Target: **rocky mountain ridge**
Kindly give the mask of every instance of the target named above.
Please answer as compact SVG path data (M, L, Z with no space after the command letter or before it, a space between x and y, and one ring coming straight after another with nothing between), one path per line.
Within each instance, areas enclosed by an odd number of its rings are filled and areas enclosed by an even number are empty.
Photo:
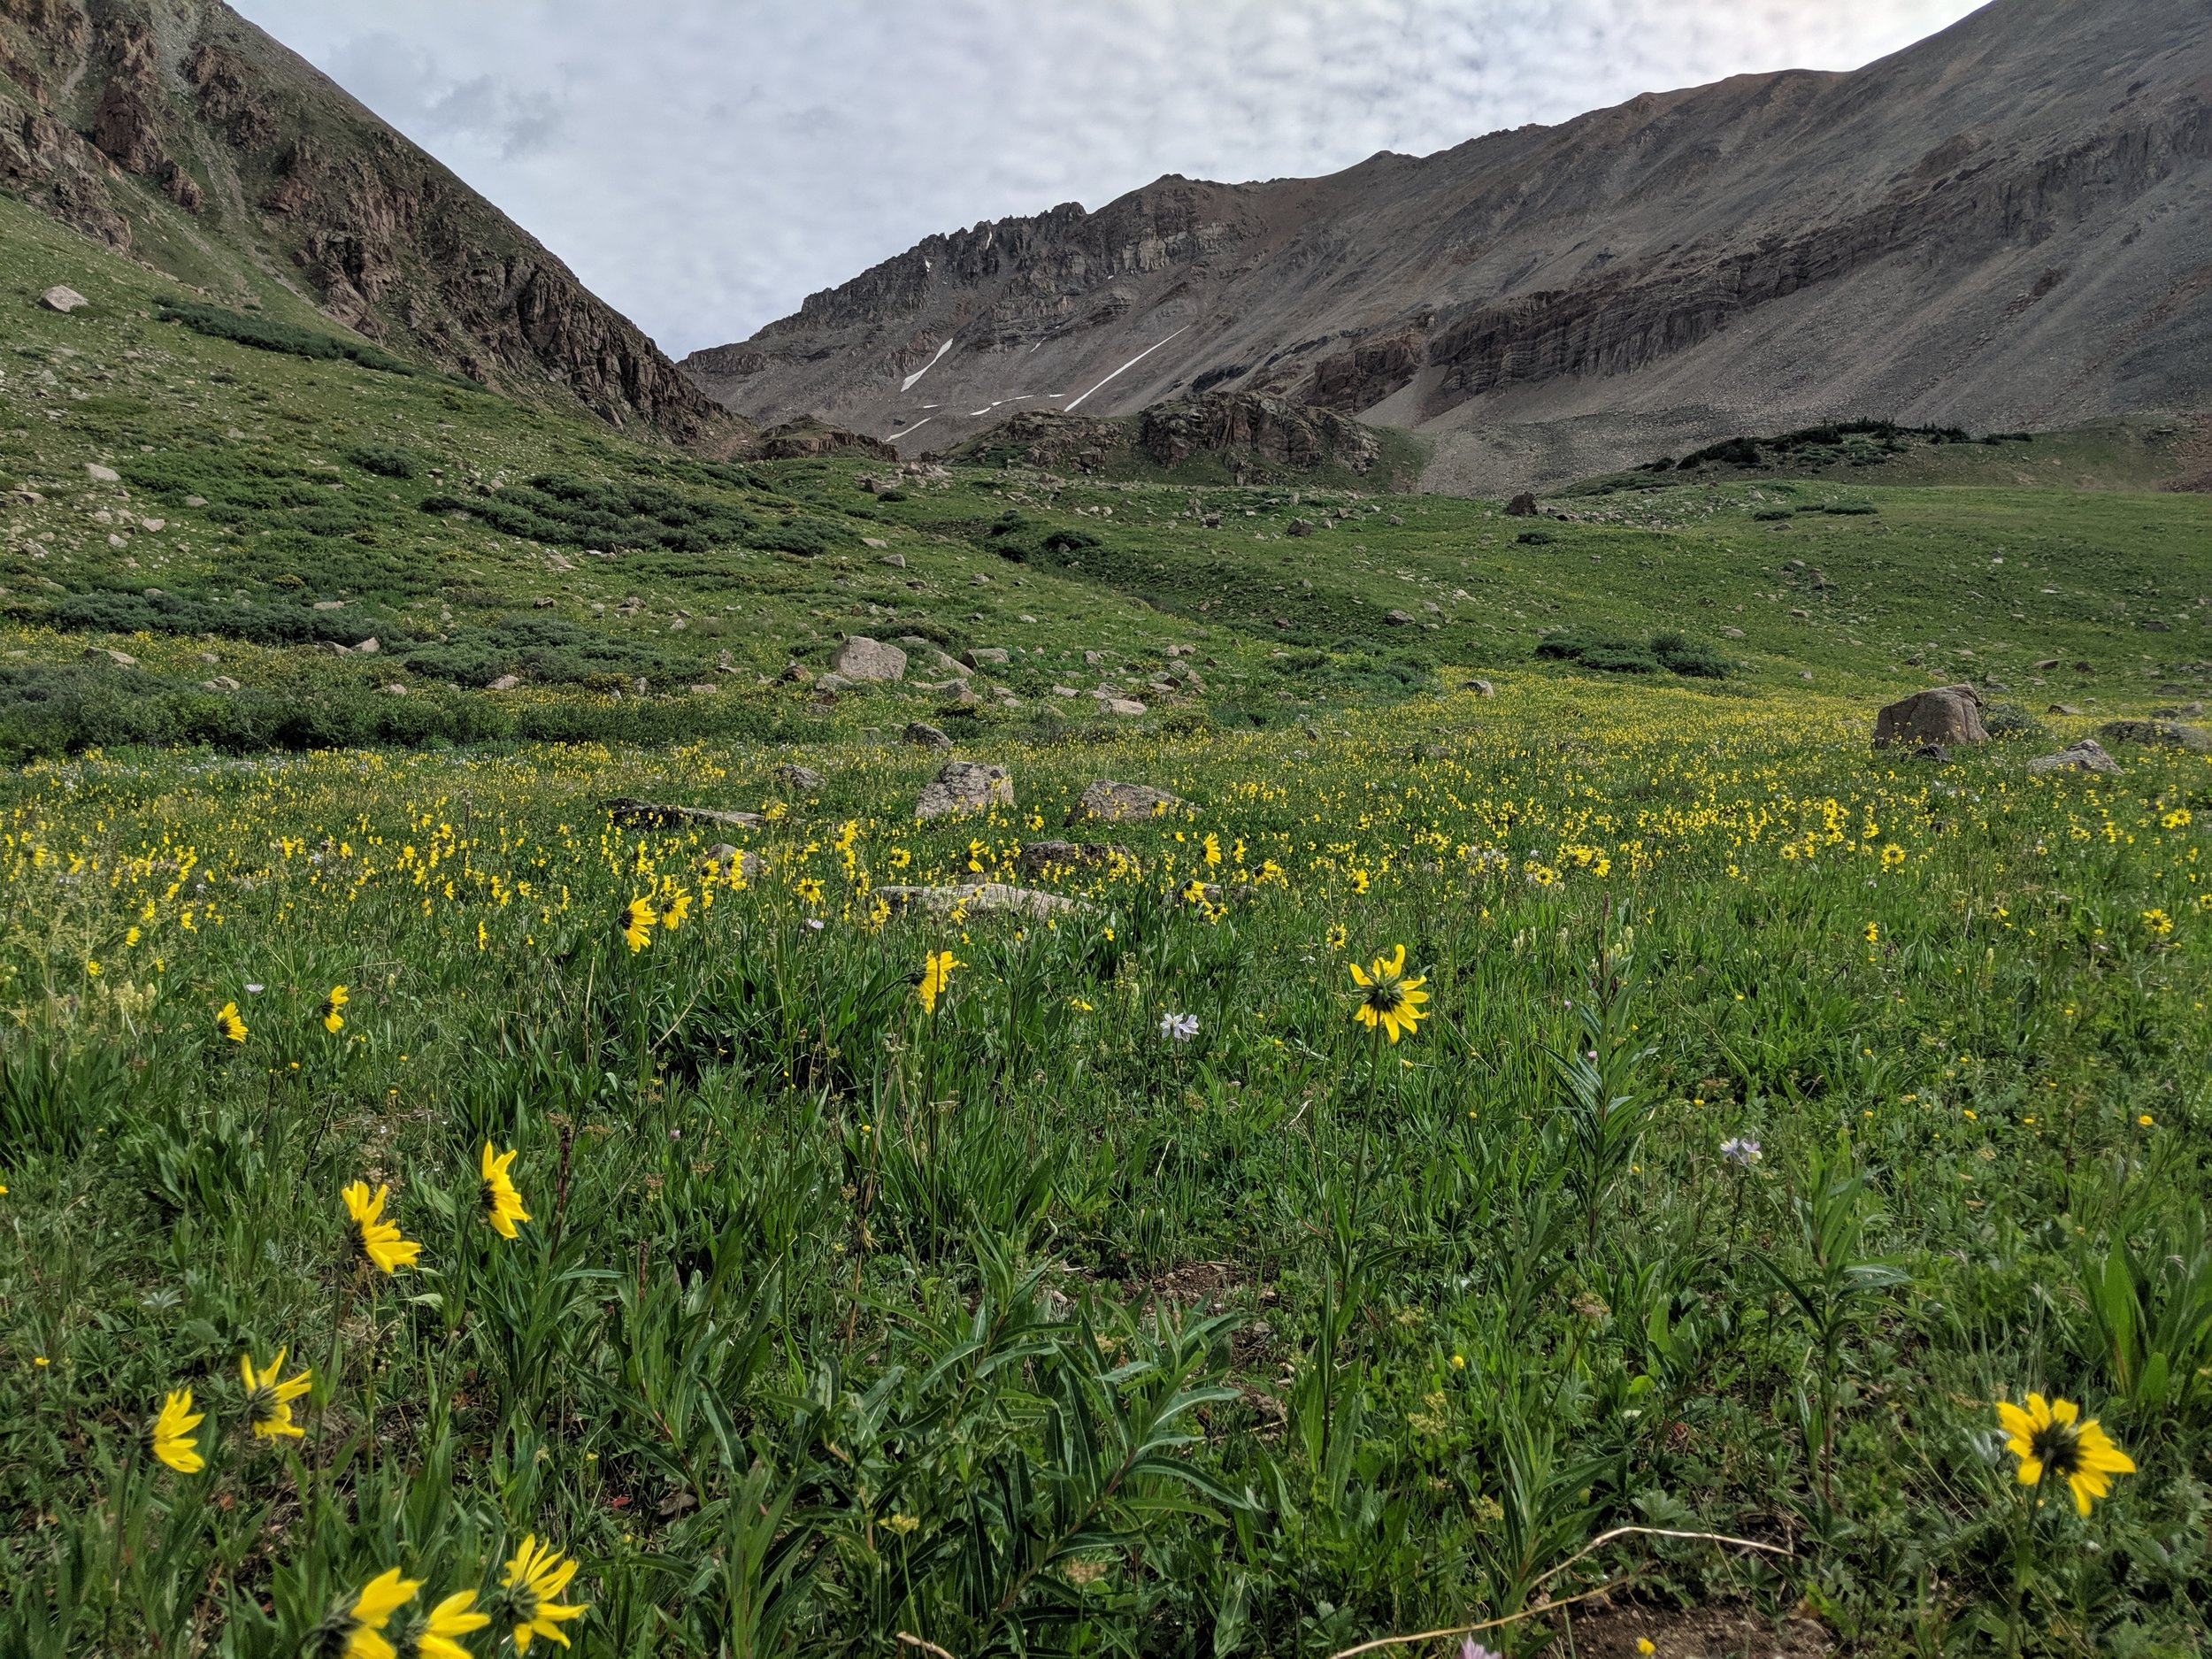
M1170 176L1090 213L1073 204L931 239L807 303L746 342L693 355L682 366L724 403L757 419L807 410L909 449L942 449L1029 405L1114 415L1225 386L1432 434L1432 487L1498 488L1597 472L1729 435L1862 414L1985 429L2055 426L2113 413L2201 405L2212 363L2212 42L2200 0L1998 0L1947 31L1850 74L1786 71L1632 100L1559 126L1498 133L1424 159L1383 154L1332 178L1227 186Z
M278 42L214 0L0 0L0 185L89 235L234 305L307 305L367 337L534 402L573 402L608 421L696 444L734 441L739 429L634 326L588 292L557 258L442 165Z

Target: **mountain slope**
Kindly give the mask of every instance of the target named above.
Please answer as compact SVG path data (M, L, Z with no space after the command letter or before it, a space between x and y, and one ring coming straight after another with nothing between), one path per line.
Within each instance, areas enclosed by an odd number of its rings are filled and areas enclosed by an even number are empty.
M618 426L641 423L680 442L714 438L729 423L638 329L586 290L562 263L466 185L287 49L216 0L0 0L0 185L84 232L232 303L257 303L299 319L309 306L369 337L535 402L573 402Z
M1852 74L1782 72L1636 100L1565 124L1493 134L1424 159L1383 154L1332 178L1230 186L1167 177L1090 214L1074 205L933 239L825 294L745 342L695 354L682 365L728 406L760 419L806 408L914 448L941 449L1026 405L1113 414L1226 382L1437 434L1432 487L1494 488L1585 474L1732 434L1864 412L1974 426L2049 426L2110 413L2200 403L2212 376L2211 36L2200 0L1999 0L1947 32Z

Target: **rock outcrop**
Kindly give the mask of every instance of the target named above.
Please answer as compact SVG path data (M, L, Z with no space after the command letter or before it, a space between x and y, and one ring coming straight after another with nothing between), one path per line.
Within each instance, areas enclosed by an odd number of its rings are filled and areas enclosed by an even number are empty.
M1947 746L1987 741L1990 737L1980 718L1981 701L1973 686L1962 683L1918 692L1882 708L1878 714L1872 745L1880 749L1894 744Z
M733 446L743 433L634 326L588 291L561 261L436 161L219 0L121 0L93 7L96 27L73 0L12 0L0 6L0 185L116 250L129 250L204 289L214 303L241 303L273 272L336 322L393 349L532 402L576 404L619 426L648 428L679 441Z
M902 680L907 666L907 654L899 648L865 636L855 635L843 640L830 660L833 672L851 682L879 682Z
M2076 770L2116 775L2123 769L2095 739L2085 738L2055 753L2030 759L2025 769L2032 773L2042 773L2064 770Z
M2123 719L2108 722L2098 728L2098 735L2109 742L2135 744L2148 747L2175 748L2195 753L2212 753L2212 731L2168 719Z
M1014 783L1004 766L964 761L954 761L947 763L919 794L915 809L916 818L925 820L957 813L985 811L995 806L1014 806Z
M764 420L810 411L909 448L946 451L1018 408L1057 403L1077 419L1124 415L1233 390L1433 434L1430 485L1502 494L1693 449L1741 432L1779 431L1866 411L1997 429L2195 405L2212 374L2212 325L2199 300L2212 237L2193 200L2212 155L2212 42L2200 0L1997 0L1913 48L1844 74L1782 70L1635 99L1556 125L1499 131L1425 157L1382 153L1333 177L1231 186L1168 176L1092 211L1072 204L930 239L838 287L743 342L694 355L684 366L728 406Z
M1171 793L1152 787L1101 780L1088 785L1065 818L1069 824L1089 821L1107 822L1163 816L1184 806L1183 800Z

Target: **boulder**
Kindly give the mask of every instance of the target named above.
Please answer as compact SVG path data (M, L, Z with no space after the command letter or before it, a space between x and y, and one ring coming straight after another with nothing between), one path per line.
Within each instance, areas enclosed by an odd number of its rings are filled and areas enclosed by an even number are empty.
M1118 716L1128 718L1141 717L1148 712L1147 705L1140 700L1125 696L1099 699L1099 706L1103 711Z
M51 311L66 314L88 305L89 302L84 296L65 286L57 285L43 292L40 298L41 305Z
M857 682L847 676L833 671L822 673L814 683L818 694L826 692L832 694L853 689Z
M1286 526L1286 534L1293 537L1305 537L1312 534L1316 527L1314 524L1302 518L1294 518Z
M1394 608L1385 611L1384 619L1386 624L1396 626L1410 625L1416 618L1404 611Z
M825 780L819 772L809 767L794 763L787 763L776 767L773 776L779 783L793 792L809 794L819 792Z
M1463 689L1471 691L1485 698L1493 698L1495 695L1495 688L1494 683L1486 679L1477 678L1464 682Z
M87 648L82 654L85 660L92 662L104 662L119 667L132 668L138 666L138 660L134 656L118 649L104 648Z
M924 787L915 804L916 818L928 819L952 814L986 810L995 805L1014 806L1014 791L1010 775L1003 766L968 761L949 761Z
M353 649L357 653L374 655L380 653L380 641L376 636L371 636L358 642Z
M1524 492L1514 496L1506 508L1507 515L1517 517L1540 517L1540 510L1532 494Z
M521 682L518 676L511 673L500 675L488 683L485 688L489 691L500 692L516 689Z
M952 739L941 729L932 725L918 721L910 723L904 727L902 735L904 741L917 746L937 749L949 749L952 747Z
M751 851L740 849L726 842L718 842L706 849L702 856L702 864L725 876L733 874L750 881L760 874L762 864L759 855Z
M777 677L784 682L802 685L812 683L813 673L795 660L790 660Z
M902 570L907 567L907 562L903 555L895 552L884 555L878 562L885 566Z
M1135 864L1135 856L1129 849L1118 845L1091 841L1079 842L1051 839L1025 844L1017 864L1024 878L1033 879L1048 870L1073 870L1105 864Z
M1981 722L1979 696L1971 686L1961 683L1920 691L1879 710L1872 744L1878 749L1896 743L1949 745L1987 741L1989 734Z
M120 475L115 469L97 463L87 463L85 468L90 481L103 483L116 483L120 481Z
M2110 721L2099 727L2097 735L2111 742L2129 742L2154 747L2177 748L2194 753L2212 753L2212 732L2170 720L2159 719L2125 719Z
M1179 797L1164 791L1141 785L1099 780L1089 785L1066 815L1066 822L1096 821L1106 822L1162 816L1187 804Z
M1006 649L983 647L971 649L964 654L963 660L967 667L979 670L986 665L1006 666L1010 660L1010 654Z
M219 675L203 682L204 688L225 692L235 691L241 689L241 683L234 678L226 675Z
M2032 774L2070 769L2116 775L2121 770L2119 764L2093 739L2085 738L2056 753L2030 759L2026 768Z
M404 696L409 695L407 686L397 682L387 684L380 688L384 695Z
M756 827L764 821L757 812L703 808L679 804L650 803L629 796L614 796L602 803L615 822L675 827L687 823L700 823L737 827Z
M875 888L875 894L895 910L914 906L941 915L955 911L1018 914L1039 919L1080 911L1088 907L1061 895L1001 883L973 883L943 887L889 886Z
M907 664L906 654L897 647L864 636L849 636L839 646L830 663L833 671L848 681L895 681L903 679Z
M2052 714L2073 717L2079 717L2082 711L2076 706L2062 703L2054 703L2049 705L2047 711Z

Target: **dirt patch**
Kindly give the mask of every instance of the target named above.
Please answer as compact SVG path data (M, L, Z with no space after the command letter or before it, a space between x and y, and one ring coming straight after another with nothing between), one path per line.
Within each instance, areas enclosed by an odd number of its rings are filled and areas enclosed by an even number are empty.
M1562 1609L1561 1632L1546 1652L1554 1659L1640 1659L1640 1640L1652 1643L1652 1659L1820 1659L1837 1651L1833 1636L1816 1620L1794 1617L1779 1622L1741 1604L1717 1604L1684 1609L1619 1602L1600 1610Z

